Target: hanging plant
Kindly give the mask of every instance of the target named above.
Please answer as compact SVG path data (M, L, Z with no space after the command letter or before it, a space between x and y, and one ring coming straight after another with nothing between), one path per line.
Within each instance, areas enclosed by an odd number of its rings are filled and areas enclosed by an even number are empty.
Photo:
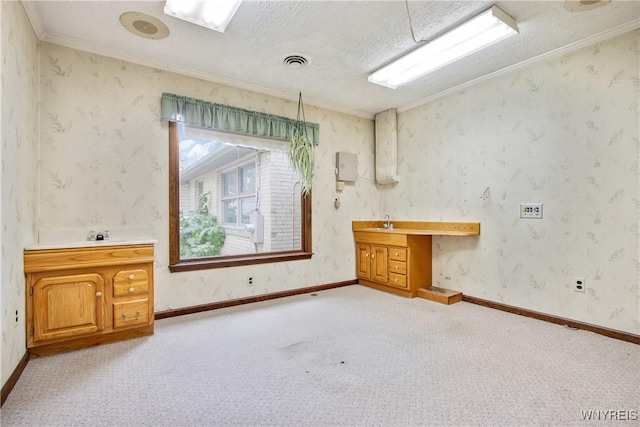
M301 183L301 191L304 196L309 194L312 186L312 182L314 171L314 147L312 142L307 135L306 124L301 91L299 95L298 112L292 135L289 142L288 149L288 157L293 170L298 176Z

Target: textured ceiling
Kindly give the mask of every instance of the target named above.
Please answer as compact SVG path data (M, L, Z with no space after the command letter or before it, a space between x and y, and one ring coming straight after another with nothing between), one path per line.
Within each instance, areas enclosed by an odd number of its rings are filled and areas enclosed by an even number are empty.
M265 1L245 0L223 34L163 14L164 1L23 1L39 39L47 41L245 88L290 99L297 99L298 90L302 90L305 102L367 117L389 108L406 109L472 81L562 48L566 51L639 27L640 1L614 1L602 7L585 12L571 13L564 9L562 1L410 1L409 6L416 37L422 39L432 38L495 4L518 22L520 34L395 90L371 84L367 80L368 74L391 60L415 47L411 38L404 1ZM130 11L142 12L160 19L169 27L171 35L163 40L143 39L128 32L119 24L119 15ZM282 64L283 57L293 53L305 55L310 61L306 67L295 69Z

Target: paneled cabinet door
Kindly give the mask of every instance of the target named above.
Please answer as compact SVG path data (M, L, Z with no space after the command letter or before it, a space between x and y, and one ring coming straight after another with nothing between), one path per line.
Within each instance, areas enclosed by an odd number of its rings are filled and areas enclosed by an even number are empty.
M370 270L371 260L370 256L371 246L367 244L357 243L357 277L364 279L370 279Z
M381 283L387 283L388 277L387 273L388 257L388 248L385 246L381 246L371 245L371 279Z
M33 286L33 333L35 342L50 340L66 337L75 337L94 333L104 329L104 278L98 274L77 274L73 275L40 278Z

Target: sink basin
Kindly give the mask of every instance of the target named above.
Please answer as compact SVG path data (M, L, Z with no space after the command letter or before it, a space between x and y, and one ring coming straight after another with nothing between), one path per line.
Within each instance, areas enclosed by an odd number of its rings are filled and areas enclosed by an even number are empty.
M154 239L145 238L140 238L136 239L119 239L95 241L81 241L71 242L49 243L44 244L42 243L38 243L26 246L25 249L30 250L57 249L88 248L92 247L113 246L147 244L151 243L155 244L158 242Z
M150 227L91 227L94 231L104 233L108 228L111 232L111 239L107 240L86 240L88 234L91 230L89 227L75 228L40 229L38 233L38 242L26 246L25 249L30 250L53 249L61 249L91 247L116 246L155 243L157 242L151 238L152 232Z

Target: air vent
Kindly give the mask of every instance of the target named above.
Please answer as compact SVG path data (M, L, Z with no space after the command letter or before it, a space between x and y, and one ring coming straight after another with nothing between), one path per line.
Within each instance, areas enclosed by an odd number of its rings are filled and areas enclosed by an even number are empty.
M296 54L292 54L294 55L290 55L286 56L283 60L283 63L288 66L294 68L300 68L308 64L308 61L304 56Z
M571 12L581 12L591 10L608 4L611 0L566 0L564 4L565 9Z

